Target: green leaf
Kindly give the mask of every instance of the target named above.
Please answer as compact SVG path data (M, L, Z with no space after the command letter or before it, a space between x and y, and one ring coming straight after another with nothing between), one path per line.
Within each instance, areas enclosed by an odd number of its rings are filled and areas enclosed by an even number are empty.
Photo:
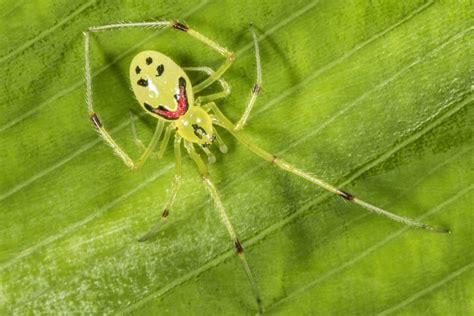
M263 88L244 134L269 151L363 199L394 212L453 230L450 236L411 228L372 214L260 160L227 133L222 132L230 151L209 168L255 273L267 311L277 314L411 314L462 315L474 313L473 226L474 157L472 135L474 123L473 76L474 44L473 5L468 1L224 1L78 1L2 1L0 27L1 110L0 125L1 162L0 187L0 309L3 314L109 314L114 313L151 314L255 314L255 300L226 233L190 159L184 159L184 181L166 226L152 242L140 243L136 239L150 228L159 217L173 177L173 155L170 149L162 161L151 160L138 172L129 171L94 131L87 116L84 98L83 47L82 31L89 26L124 21L140 21L177 18L237 53L238 59L224 77L233 87L232 95L217 104L234 122L239 119L255 79L255 59L248 23L253 22L259 34L263 71ZM91 36L95 106L107 129L136 158L141 153L132 143L128 112L142 113L129 88L128 69L132 57L143 49L160 50L183 66L219 66L222 58L183 32L125 29ZM151 138L154 120L143 115L137 130L145 142Z

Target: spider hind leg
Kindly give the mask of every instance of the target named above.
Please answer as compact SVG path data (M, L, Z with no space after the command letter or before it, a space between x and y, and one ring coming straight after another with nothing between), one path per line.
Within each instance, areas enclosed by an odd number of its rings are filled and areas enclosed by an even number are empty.
M248 263L244 253L244 248L238 237L221 200L220 196L214 184L210 179L208 169L206 165L197 152L196 152L192 143L185 141L184 144L187 151L190 156L196 164L201 175L205 187L214 202L215 208L217 211L222 222L227 230L236 252L236 254L239 258L248 280L251 286L260 314L262 314L264 310L259 289L252 271Z
M169 215L171 209L176 199L181 183L182 172L182 168L181 161L182 163L181 152L181 137L176 134L174 143L175 161L175 174L174 178L168 198L164 206L162 214L158 222L146 233L137 240L143 242L148 240L155 236L166 221Z

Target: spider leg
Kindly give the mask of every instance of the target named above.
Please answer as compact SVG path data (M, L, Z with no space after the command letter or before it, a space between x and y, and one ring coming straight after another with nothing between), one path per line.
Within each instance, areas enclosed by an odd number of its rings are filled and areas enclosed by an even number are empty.
M153 28L165 28L173 26L173 22L169 21L152 21L148 22L127 22L96 26L88 27L87 32L94 32L107 31L115 29L132 28L136 27Z
M133 141L134 143L139 149L146 150L146 146L143 144L142 140L138 137L135 124L136 116L136 114L135 116L131 110L130 112L130 121L132 133Z
M160 159L162 158L167 147L171 136L171 132L175 130L176 129L173 124L172 126L171 124L165 129L165 133L161 141L160 147L157 153L156 151L155 151L151 153L150 158L155 159ZM143 150L146 150L146 146L144 146L142 141L139 138L136 130L135 121L137 116L133 114L134 113L130 111L131 129L132 131L133 141L137 146L139 148Z
M93 104L91 70L89 56L89 33L84 31L84 45L86 89L86 100L89 116L100 135L106 142L123 161L128 167L135 170L142 166L144 162L148 159L156 146L161 136L165 122L160 120L158 121L153 135L151 141L137 161L133 161L130 157L115 141L105 128L97 115L94 111Z
M252 288L259 309L259 313L263 313L263 307L259 290L252 272L244 254L244 249L226 212L217 190L212 181L210 180L208 170L206 165L197 152L196 152L192 143L185 141L184 144L187 151L191 158L193 159L197 166L201 175L203 182L206 188L214 202L215 207L218 212L222 222L226 228L230 236L232 242L236 250L236 253L240 260Z
M450 233L449 229L441 227L429 225L404 216L398 215L378 207L362 200L349 193L337 188L334 186L318 178L313 176L280 158L264 150L239 133L236 132L234 126L222 113L215 104L211 103L211 107L215 115L213 118L214 119L214 123L228 130L237 140L248 148L248 149L261 158L269 162L275 166L285 171L305 179L310 182L319 186L326 190L335 194L346 200L356 204L370 211L388 218L392 220L400 222L406 225L425 229L429 231L444 233Z
M171 132L176 130L176 128L174 125L170 124L165 130L165 133L160 145L159 151L157 152L152 153L152 158L159 159L161 159L163 156L167 147L171 136Z
M200 96L195 99L195 103L198 104L204 104L211 101L221 98L225 98L226 97L230 94L231 90L230 86L222 77L217 80L221 86L223 90L219 92L212 94L204 96ZM184 67L182 68L186 71L193 72L193 71L198 72L203 72L211 76L215 75L215 71L208 67Z
M251 111L252 110L257 98L262 86L262 74L260 56L258 40L254 29L252 25L250 27L254 43L256 59L256 68L257 72L256 81L253 87L244 112L242 116L234 128L235 131L241 130L243 128L247 121Z
M216 158L214 154L206 147L201 147L201 148L207 156L208 158L208 163L210 164L214 164L216 162Z
M231 66L235 59L235 54L224 47L218 44L195 30L190 28L182 23L177 22L173 22L172 27L178 30L185 32L203 43L207 45L226 58L223 64L212 74L207 78L198 84L192 87L195 93L196 93L208 87L213 83L219 79L227 70Z
M178 191L180 187L182 174L182 169L181 146L181 138L179 135L175 135L174 145L175 159L175 175L171 190L171 191L166 202L160 219L146 234L139 238L140 242L146 241L156 235L159 230L166 221L168 217L170 211L175 201Z
M216 140L219 146L219 148L220 152L224 153L224 154L228 152L228 148L223 141L218 132L214 128L214 133L216 136Z

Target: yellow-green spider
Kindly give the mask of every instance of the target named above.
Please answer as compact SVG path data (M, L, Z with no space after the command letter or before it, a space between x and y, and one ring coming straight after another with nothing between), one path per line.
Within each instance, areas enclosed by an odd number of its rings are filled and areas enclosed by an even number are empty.
M129 168L138 169L153 153L160 139L161 143L157 156L162 157L171 136L174 132L174 151L176 159L175 176L171 191L159 221L152 229L138 240L145 241L156 234L160 226L167 218L177 195L181 179L181 143L197 166L203 181L228 232L255 296L259 312L263 313L264 309L259 290L251 269L246 260L243 247L230 221L218 192L210 178L207 165L196 150L196 146L206 154L210 163L215 162L215 157L209 149L216 142L221 152L227 152L227 148L216 130L216 126L226 130L252 152L272 165L298 176L370 211L407 225L422 228L430 231L448 233L448 229L429 225L395 214L366 202L313 176L278 157L260 148L239 132L245 125L262 86L261 66L258 42L255 31L251 28L255 48L257 76L244 112L238 123L234 125L219 109L214 101L229 95L230 91L229 85L222 77L235 60L234 53L198 32L181 23L174 21L122 23L91 27L84 32L85 46L86 97L89 116L100 135ZM215 71L207 67L182 68L166 55L156 51L144 51L137 54L131 62L129 71L132 89L139 104L146 113L157 119L157 124L149 145L145 147L137 136L132 117L132 130L135 143L144 150L138 161L133 161L125 151L118 145L105 128L93 108L91 69L89 58L89 35L92 33L123 28L137 28L135 27L170 28L191 36L226 58L225 62ZM208 77L194 86L185 72L204 72ZM215 82L220 84L222 91L212 94L195 96Z

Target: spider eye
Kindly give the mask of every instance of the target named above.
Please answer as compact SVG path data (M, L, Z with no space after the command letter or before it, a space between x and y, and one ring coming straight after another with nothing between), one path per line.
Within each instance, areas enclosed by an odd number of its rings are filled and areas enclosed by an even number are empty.
M142 78L140 78L137 82L137 84L144 87L148 86L148 80L146 80Z
M165 65L161 64L157 67L156 71L157 69L157 76L161 76L164 71L164 66Z

